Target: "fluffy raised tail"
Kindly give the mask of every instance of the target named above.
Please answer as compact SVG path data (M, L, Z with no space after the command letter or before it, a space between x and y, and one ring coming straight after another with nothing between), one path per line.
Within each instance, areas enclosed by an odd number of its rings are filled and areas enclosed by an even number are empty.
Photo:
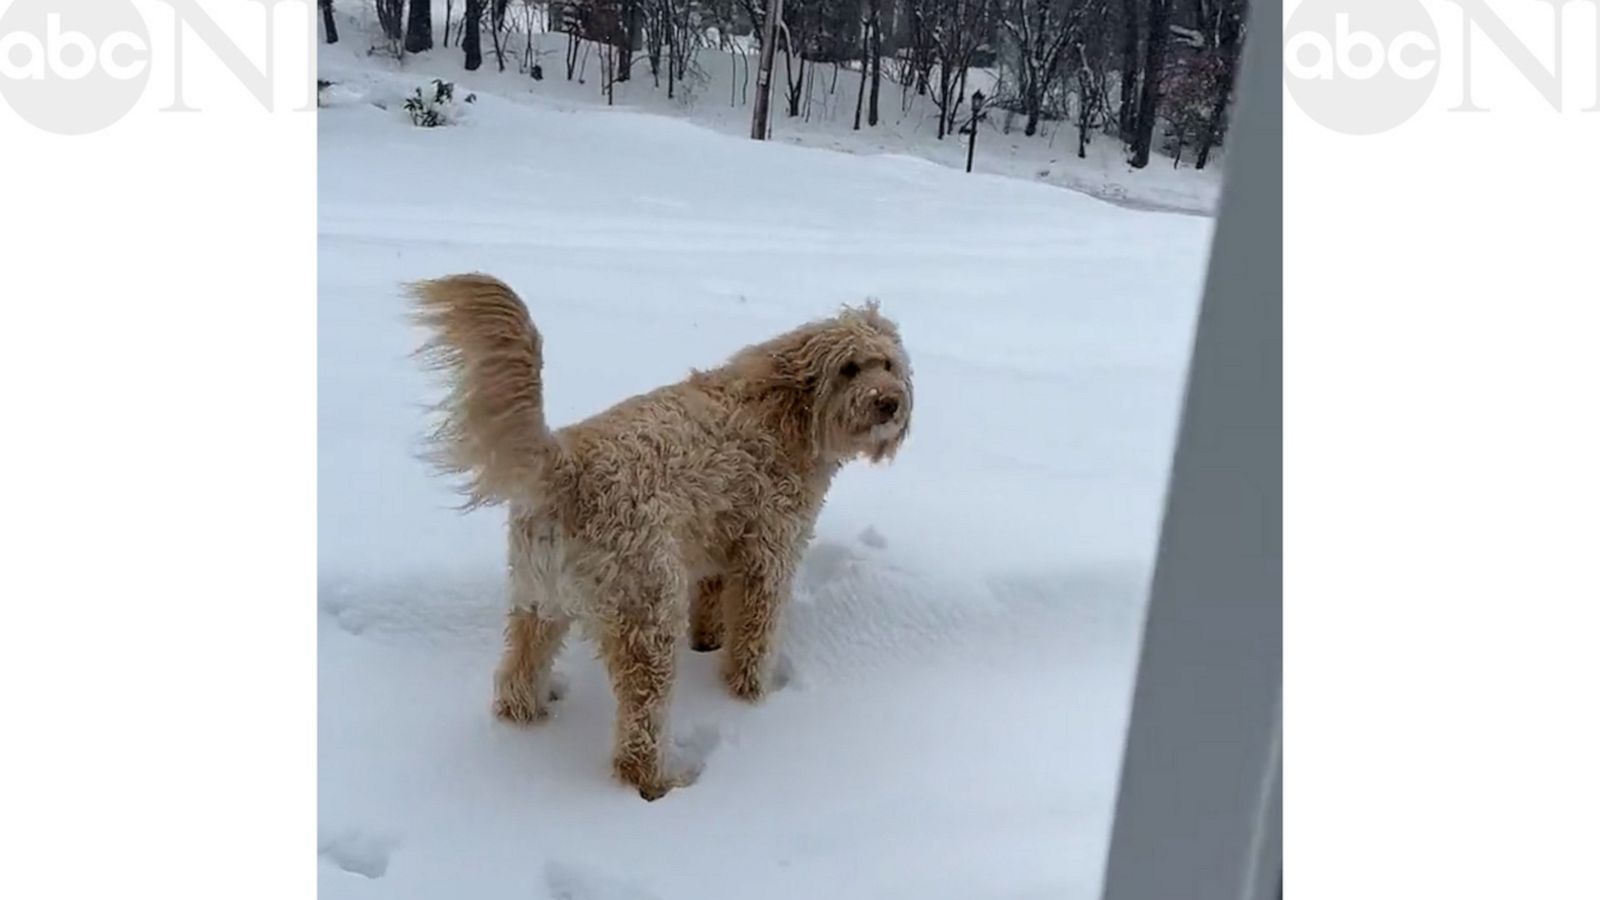
M542 342L525 305L509 287L496 278L481 274L466 274L413 283L407 288L415 303L415 320L431 333L417 354L429 367L443 373L449 392L437 409L441 419L432 436L430 459L444 472L468 477L464 487L469 507L528 499L535 490L555 444L544 418L542 391Z

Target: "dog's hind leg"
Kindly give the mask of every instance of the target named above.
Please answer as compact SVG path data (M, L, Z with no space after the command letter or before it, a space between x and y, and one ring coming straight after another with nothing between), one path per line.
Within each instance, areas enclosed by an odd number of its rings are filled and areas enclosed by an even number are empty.
M543 720L548 716L552 703L559 698L560 688L553 672L553 665L569 627L569 620L548 617L533 608L514 608L508 615L505 627L505 644L501 660L495 674L494 714L501 720L517 724L532 724Z
M718 575L702 579L697 586L696 593L690 612L690 641L692 649L699 652L708 652L718 650L723 644L723 615L721 597L724 587L722 578Z
M621 613L607 622L599 634L602 655L612 683L617 705L613 769L619 779L637 788L644 800L656 800L685 781L667 770L666 747L667 718L676 665L676 642L686 626L689 586L686 574L674 571L672 577L652 578L630 575L614 579L602 589L618 599Z
M561 691L552 667L569 629L570 619L556 595L561 588L564 553L559 530L552 521L533 514L513 517L508 534L509 606L503 654L495 675L494 715L505 721L523 725L544 720Z

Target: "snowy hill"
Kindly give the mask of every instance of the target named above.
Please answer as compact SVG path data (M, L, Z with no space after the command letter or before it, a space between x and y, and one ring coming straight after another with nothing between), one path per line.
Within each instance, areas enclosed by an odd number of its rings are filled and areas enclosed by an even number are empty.
M1047 184L956 170L907 155L859 155L744 140L667 116L547 100L482 77L465 121L455 127L416 129L394 102L425 78L335 47L342 94L319 114L319 880L323 898L559 898L613 900L1093 898L1100 879L1139 625L1210 230L1208 218L1124 209ZM672 716L682 751L705 758L700 782L649 805L608 777L612 697L590 647L574 640L558 665L571 685L553 721L529 731L499 725L488 712L501 609L502 512L452 513L452 493L414 458L429 383L406 356L416 343L396 287L402 280L476 269L497 273L522 292L546 337L548 415L558 426L728 355L741 346L870 294L900 323L917 370L918 416L910 440L892 467L852 466L836 481L781 638L796 680L754 709L724 696L712 656L685 652Z

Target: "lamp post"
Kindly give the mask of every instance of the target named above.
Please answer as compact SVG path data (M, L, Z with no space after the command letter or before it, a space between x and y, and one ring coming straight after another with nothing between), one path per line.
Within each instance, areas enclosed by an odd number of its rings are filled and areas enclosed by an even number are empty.
M971 100L971 117L968 125L969 143L966 166L966 172L970 173L972 169L975 149L977 126L982 114L982 105L985 98L981 91L974 91Z

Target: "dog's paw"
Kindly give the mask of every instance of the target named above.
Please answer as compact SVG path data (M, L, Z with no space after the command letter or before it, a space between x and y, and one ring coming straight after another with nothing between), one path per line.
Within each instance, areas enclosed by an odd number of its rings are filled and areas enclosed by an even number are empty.
M493 708L493 712L496 718L509 724L525 726L544 722L552 715L554 706L567 692L567 683L563 676L553 673L542 687L535 690L522 685L515 685L502 680L497 682Z
M528 702L525 697L513 695L496 696L493 705L493 712L496 718L503 722L514 725L525 726L541 723L549 718L550 711L547 706Z
M773 692L800 685L800 680L789 656L780 654L765 671L755 667L737 666L730 661L722 670L722 678L729 691L735 698L756 704Z
M660 780L638 787L638 795L647 802L653 802L662 798L677 786L666 780Z
M627 758L617 758L613 764L614 773L618 779L635 790L641 798L650 803L660 799L673 790L691 783L697 773L684 772L674 776L664 771L661 765Z
M709 620L697 616L691 624L689 636L690 647L697 652L711 652L720 649L723 644L722 624L714 620Z
M725 685L733 697L749 703L758 703L763 697L766 690L759 672L749 667L729 665L722 670L722 677Z

